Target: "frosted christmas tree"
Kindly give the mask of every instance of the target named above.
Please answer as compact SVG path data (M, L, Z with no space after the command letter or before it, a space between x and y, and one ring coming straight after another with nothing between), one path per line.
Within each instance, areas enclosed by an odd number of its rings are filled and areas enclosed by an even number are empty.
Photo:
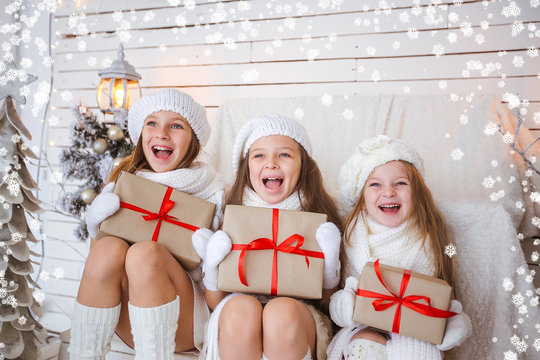
M131 153L133 149L126 128L98 121L95 115L84 106L78 106L72 110L76 119L73 124L71 130L72 146L62 151L60 158L63 168L64 181L75 181L80 187L74 192L65 194L61 200L61 208L81 221L76 231L76 236L81 240L86 240L89 236L82 216L102 187L108 181L109 175L113 168L118 165L120 161Z
M27 216L42 212L41 203L31 192L39 188L27 169L26 162L28 158L38 159L23 140L21 134L31 140L31 135L21 120L14 105L13 99L24 105L26 98L20 95L20 89L37 78L22 71L8 67L4 74L6 82L0 88L0 301L0 344L0 359L38 359L40 355L35 339L38 332L44 330L34 317L42 315L39 304L33 297L34 288L40 288L30 277L34 270L30 256L40 256L29 249L28 242L37 242L28 225Z

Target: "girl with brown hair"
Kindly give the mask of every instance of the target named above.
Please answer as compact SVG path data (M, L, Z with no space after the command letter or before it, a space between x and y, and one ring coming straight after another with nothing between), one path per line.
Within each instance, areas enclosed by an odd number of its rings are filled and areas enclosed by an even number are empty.
M330 300L330 312L333 322L344 328L335 337L328 349L329 359L416 359L433 360L442 358L441 352L460 345L471 333L470 319L462 310L461 303L452 299L450 310L459 314L449 318L442 344L436 345L394 333L384 334L352 320L353 310L358 280L366 262L378 259L382 263L444 279L453 287L454 283L452 259L444 254L445 248L450 242L447 227L422 177L423 161L414 149L403 141L380 135L360 143L357 151L341 166L339 180L341 193L345 202L353 208L347 220L344 245L344 275L347 279L345 288L335 293Z
M339 252L341 240L339 220L336 207L324 188L322 178L317 165L310 155L311 147L305 128L295 121L281 115L267 114L247 122L238 133L233 150L233 167L236 174L235 181L225 203L289 210L325 213L330 221L318 226L316 237L324 255L323 302L327 301L339 283ZM331 336L331 327L329 319L311 304L294 298L278 296L255 296L244 294L230 294L217 290L217 266L231 250L231 240L225 232L217 231L209 240L203 267L204 273L205 297L210 308L214 309L209 322L202 357L213 360L222 359L288 359L295 360L317 358L322 360L326 357L325 350Z
M140 98L130 109L128 123L130 137L136 145L133 154L124 159L111 175L110 181L92 203L86 217L87 227L92 239L72 317L71 340L69 348L71 359L104 359L110 348L111 338L115 332L125 343L135 348L135 359L172 359L174 351L184 351L202 347L204 336L203 326L209 315L203 296L202 288L178 262L165 247L154 241L139 242L130 246L124 239L112 236L106 236L94 241L100 223L118 210L120 203L118 196L112 192L120 171L125 171L217 204L212 228L217 228L220 220L224 188L219 178L211 167L195 160L211 134L204 107L196 102L188 95L174 89L165 89ZM194 247L206 242L212 231L208 229L199 229L192 236Z

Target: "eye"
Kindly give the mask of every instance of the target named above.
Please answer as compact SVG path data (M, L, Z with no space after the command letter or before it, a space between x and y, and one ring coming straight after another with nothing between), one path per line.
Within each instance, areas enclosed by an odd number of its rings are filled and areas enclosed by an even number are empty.
M408 184L408 183L404 181L400 181L396 183L396 185L401 186L407 186Z
M182 124L178 123L175 123L171 125L171 128L176 129L183 129L183 128Z
M370 187L379 187L380 185L379 183L373 182L374 183L370 183L369 186Z
M252 158L263 158L264 156L265 155L258 153L256 153L252 155Z
M150 120L148 121L147 121L145 125L147 126L151 126L153 127L157 125L155 121L151 120Z
M282 153L278 156L283 157L291 157L291 155L287 153Z

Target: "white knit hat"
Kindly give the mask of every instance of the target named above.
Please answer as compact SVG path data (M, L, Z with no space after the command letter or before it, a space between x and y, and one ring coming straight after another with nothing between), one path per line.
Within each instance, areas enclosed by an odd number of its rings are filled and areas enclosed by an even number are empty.
M252 144L259 139L271 135L281 135L290 137L302 146L310 156L312 150L306 129L301 124L294 120L279 114L267 114L262 116L250 119L239 131L236 137L232 152L233 170L236 173L241 158L246 156Z
M200 143L201 147L206 144L210 136L210 126L207 119L205 108L201 105L193 100L191 96L175 89L167 88L155 93L144 96L134 103L129 109L128 128L131 139L136 144L141 133L145 119L152 114L161 111L171 111L179 114L185 118L191 127Z
M341 167L339 175L339 183L341 194L344 200L349 206L353 206L359 197L369 176L375 168L388 162L396 160L402 160L411 163L419 171L422 176L424 171L422 158L418 154L415 149L402 140L396 139L392 139L385 135L378 135L378 136L365 140L359 145L355 153L350 156Z

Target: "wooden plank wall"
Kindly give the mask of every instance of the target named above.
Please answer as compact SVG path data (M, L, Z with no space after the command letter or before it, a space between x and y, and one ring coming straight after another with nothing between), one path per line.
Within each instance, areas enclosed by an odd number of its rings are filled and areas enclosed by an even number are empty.
M202 0L170 1L119 0L113 1L77 1L63 0L54 17L54 72L50 114L58 117L58 123L47 128L47 156L54 172L60 170L58 155L62 149L70 146L69 127L74 120L69 107L80 100L97 114L95 94L99 78L96 72L115 59L120 37L130 37L124 44L126 57L142 76L142 93L146 94L163 87L178 87L206 106L211 121L217 121L218 106L229 98L338 95L343 94L468 94L491 93L501 97L506 93L519 94L520 98L529 100L525 123L540 135L539 125L534 123L532 114L540 112L540 60L529 55L540 47L540 7L533 8L528 0L515 0L521 11L514 17L515 9L508 0L483 1L413 0L369 1L345 0L280 0L224 1ZM76 225L72 218L50 213L45 215L44 229L46 233L44 269L52 275L44 283L46 313L44 324L55 332L67 329L81 268L87 253L86 245L74 239L72 232ZM46 201L54 203L60 192L49 171L40 184ZM433 55L436 44L444 46L445 56ZM54 276L55 269L64 269L64 275L58 279ZM520 66L513 65L520 58L525 62Z

